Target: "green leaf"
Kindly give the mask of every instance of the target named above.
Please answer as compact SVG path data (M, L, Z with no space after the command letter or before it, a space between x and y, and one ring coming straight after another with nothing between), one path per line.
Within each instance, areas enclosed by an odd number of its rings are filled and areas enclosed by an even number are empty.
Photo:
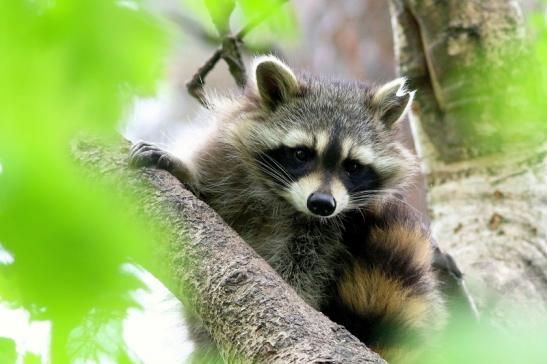
M0 146L0 242L14 256L14 263L0 266L0 298L26 308L35 318L52 320L53 362L68 361L66 348L69 335L94 309L105 313L92 319L97 326L119 323L126 309L135 305L128 294L141 284L135 277L123 272L121 267L131 256L143 254L150 235L134 217L127 215L129 200L123 200L108 188L88 179L70 158L70 141L78 131L87 130L111 136L117 135L116 129L123 110L134 95L153 92L166 48L166 38L161 23L137 6L128 6L113 0L58 0L54 1L0 1ZM98 351L97 347L90 347L90 351ZM117 352L111 355L124 356Z

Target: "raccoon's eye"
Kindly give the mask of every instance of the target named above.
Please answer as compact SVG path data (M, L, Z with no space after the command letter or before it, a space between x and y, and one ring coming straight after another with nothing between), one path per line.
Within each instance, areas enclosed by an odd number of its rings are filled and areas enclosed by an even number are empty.
M306 162L310 160L311 160L312 156L313 156L312 151L306 148L298 148L293 151L293 155L296 160L300 162Z
M343 166L344 170L350 175L353 175L358 173L363 169L363 165L358 162L354 160L348 160L344 161Z

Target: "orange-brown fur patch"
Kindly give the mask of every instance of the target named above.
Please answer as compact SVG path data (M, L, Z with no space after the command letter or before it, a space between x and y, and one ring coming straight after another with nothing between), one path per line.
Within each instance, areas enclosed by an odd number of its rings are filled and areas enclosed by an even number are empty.
M411 252L413 259L413 263L422 267L430 267L432 258L431 245L428 237L424 235L419 226L410 226L407 224L399 224L401 223L382 229L377 227L372 229L370 242L377 244L394 251L404 251Z
M378 269L374 269L368 270L356 263L340 282L338 287L340 296L343 301L356 312L364 315L371 314L382 314L387 316L399 318L409 325L416 328L420 328L424 322L423 318L426 316L429 303L426 297L418 296L414 295L410 288L406 288L397 280L387 276L385 273Z

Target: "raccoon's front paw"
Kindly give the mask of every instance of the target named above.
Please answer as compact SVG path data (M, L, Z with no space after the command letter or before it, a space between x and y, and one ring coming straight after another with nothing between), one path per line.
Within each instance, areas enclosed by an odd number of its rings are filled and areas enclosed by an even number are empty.
M145 142L138 142L132 146L129 155L129 162L131 166L136 168L141 167L154 166L158 166L160 160L161 160L165 157L169 158L169 153L164 151L158 147L152 144Z
M176 177L182 182L190 182L189 179L190 175L185 165L177 158L168 152L150 143L144 142L138 142L132 146L129 155L129 162L131 166L136 168L153 166L168 171Z

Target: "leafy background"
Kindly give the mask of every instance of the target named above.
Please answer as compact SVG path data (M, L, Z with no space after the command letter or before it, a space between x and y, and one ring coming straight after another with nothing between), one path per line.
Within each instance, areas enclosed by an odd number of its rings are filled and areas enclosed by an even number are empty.
M0 94L1 104L0 155L3 172L0 176L0 240L3 246L14 258L14 262L0 267L0 293L3 301L26 309L34 320L48 320L51 324L51 353L53 362L67 362L69 357L77 356L99 361L99 357L106 354L127 361L128 354L123 346L120 333L120 319L128 308L136 305L129 292L143 285L134 276L122 271L122 265L130 254L139 254L149 234L125 214L125 201L87 180L70 159L70 139L79 131L86 130L112 137L125 105L133 95L153 92L156 79L161 75L161 61L167 45L165 33L159 21L137 7L122 6L110 0L92 1L8 1L0 3ZM79 350L77 345L67 346L68 335L78 325L86 329L86 350ZM81 330L72 332L76 342L81 335Z

